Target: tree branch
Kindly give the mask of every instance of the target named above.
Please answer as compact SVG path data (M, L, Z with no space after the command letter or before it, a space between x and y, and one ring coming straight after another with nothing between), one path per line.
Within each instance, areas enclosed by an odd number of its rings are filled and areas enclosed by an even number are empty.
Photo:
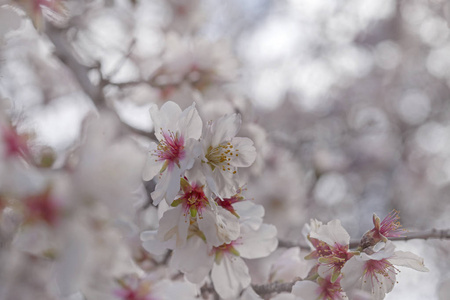
M91 99L95 105L105 104L105 98L101 86L97 86L92 83L88 76L90 68L78 62L72 52L69 41L67 40L66 31L65 29L61 29L54 26L49 21L46 25L46 34L55 47L55 51L54 53L60 60L64 64L70 69L81 88Z
M433 229L428 230L424 231L412 232L407 232L407 235L403 237L397 237L389 238L389 240L394 241L406 241L414 239L420 239L424 240L433 239L442 239L440 240L450 239L450 229ZM289 248L294 247L298 247L303 250L312 250L306 243L302 243L294 242L286 240L279 240L279 247ZM349 245L350 248L355 248L359 246L360 240L352 239Z
M252 285L253 290L259 295L262 296L271 294L276 293L287 292L291 292L292 288L295 284L297 282L302 280L299 278L291 282L283 283L276 283L278 282L259 285Z

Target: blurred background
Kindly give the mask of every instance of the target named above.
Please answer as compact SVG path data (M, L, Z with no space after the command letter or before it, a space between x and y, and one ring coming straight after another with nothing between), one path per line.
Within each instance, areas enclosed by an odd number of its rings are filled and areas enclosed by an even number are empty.
M28 1L0 1L0 100L9 106L10 115L19 132L30 134L33 153L37 157L51 150L55 158L54 169L64 166L81 135L85 118L100 111L108 111L118 116L123 124L123 132L144 140L152 138L152 124L147 110L152 103L160 105L171 99L185 108L195 101L203 116L210 120L227 113L238 112L244 117L240 135L253 138L258 152L257 162L247 172L246 196L265 206L267 222L276 225L281 239L303 242L302 227L313 217L325 222L338 218L353 238L357 239L372 226L372 213L384 218L392 209L399 210L403 227L411 231L450 228L450 3L443 0L353 0L341 1L319 0L228 0L166 0L144 1L119 0L79 1L49 1L60 5L42 6L40 10L26 5ZM399 249L413 252L423 257L430 272L424 274L402 269L398 277L398 284L385 299L448 299L450 291L450 242L441 240L397 242Z

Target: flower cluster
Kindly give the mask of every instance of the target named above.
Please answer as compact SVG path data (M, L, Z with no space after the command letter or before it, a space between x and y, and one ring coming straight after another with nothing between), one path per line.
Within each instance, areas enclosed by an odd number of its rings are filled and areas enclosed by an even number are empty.
M141 237L144 248L151 253L159 254L168 249L172 250L172 256L169 265L175 270L181 271L191 283L201 284L211 271L211 279L215 289L222 298L232 299L251 283L248 267L242 258L250 259L268 256L277 246L277 232L274 226L263 223L262 219L264 212L263 208L245 199L242 193L243 179L239 177L238 169L251 166L256 157L255 147L249 138L236 137L241 123L240 115L235 114L227 115L205 124L199 115L194 104L183 111L174 102L167 102L158 110L154 105L150 111L158 143L151 143L143 176L144 180L156 180L156 186L151 195L155 205L159 205L161 216L157 230L142 232Z
M381 221L374 213L374 228L365 233L356 251L349 251L350 236L338 220L331 221L326 224L316 220L311 221L308 237L314 250L304 258L315 260L315 265L309 273L307 280L295 283L292 293L302 299L321 299L326 300L357 299L380 300L392 290L396 282L397 266L405 266L420 271L425 272L429 270L424 266L423 259L410 252L395 251L395 246L387 237L400 237L403 231L400 227L398 212L394 211Z

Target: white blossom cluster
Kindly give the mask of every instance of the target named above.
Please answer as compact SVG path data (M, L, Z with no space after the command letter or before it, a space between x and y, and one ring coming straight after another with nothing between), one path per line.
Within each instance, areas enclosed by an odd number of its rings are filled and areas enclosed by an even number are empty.
M151 107L151 114L159 144L151 143L144 172L144 180L158 179L155 190L151 195L155 205L159 204L160 216L158 230L142 232L141 237L145 249L154 254L160 254L167 249L174 251L169 265L176 270L181 271L190 282L199 284L204 282L210 272L213 285L218 294L225 299L233 299L245 288L250 285L251 280L247 266L242 258L250 259L266 257L277 248L277 232L275 227L263 223L264 208L242 197L242 189L245 184L239 177L238 169L250 166L256 158L256 151L250 138L235 137L241 124L240 116L236 114L228 115L204 124L193 104L182 112L177 104L168 101L159 110L155 107Z
M25 127L9 105L14 102L0 96L0 300L92 300L191 300L195 299L256 300L382 300L395 287L399 266L427 272L422 258L410 252L398 251L390 239L404 236L396 210L382 220L373 214L373 228L365 233L357 246L351 245L350 235L337 219L326 224L314 219L305 227L304 238L312 252L306 253L305 246L283 247L277 238L292 232L301 239L300 228L309 212L305 209L308 196L316 197L321 204L340 205L347 191L332 188L334 184L343 180L339 175L331 176L325 171L343 169L352 164L328 155L326 150L314 152L318 184L313 188L311 171L303 177L294 157L279 145L284 143L293 148L304 147L289 133L275 133L270 142L261 124L241 121L251 119L252 110L243 97L223 88L222 84L232 82L237 75L236 63L226 44L190 37L187 33L197 31L202 18L197 14L199 1L168 0L159 2L171 8L174 20L165 24L165 48L158 59L147 59L137 41L129 44L138 47L119 60L126 66L131 61L142 68L140 77L121 82L121 62L113 72L104 72L101 62L83 69L83 60L101 61L97 52L76 56L82 63L70 61L70 55L77 47L59 55L65 63L75 69L73 73L87 71L79 82L95 107L84 118L79 137L63 155L35 141L34 132ZM68 20L68 10L77 11L76 1L48 0L0 0L0 47L9 32L18 29L25 14L39 33L44 33L46 21L52 24L47 34L58 52L68 36L77 38L79 49L83 38L96 40L81 30L72 32L56 25ZM141 132L122 120L117 99L122 92L136 105L150 104L150 118L155 133ZM100 16L104 1L82 1ZM271 212L278 227L264 222L266 211ZM68 28L88 15L79 11ZM93 92L96 80L92 70L100 74L97 92ZM367 146L368 150L378 152L378 147ZM123 6L137 4L130 0ZM105 7L115 1L105 1Z

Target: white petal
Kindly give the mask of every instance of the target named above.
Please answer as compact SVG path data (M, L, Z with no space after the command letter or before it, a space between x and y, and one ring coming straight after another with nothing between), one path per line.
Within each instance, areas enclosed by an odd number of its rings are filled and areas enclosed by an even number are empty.
M237 133L240 127L241 123L241 119L240 115L236 114L231 114L233 115L224 116L218 119L213 125L213 129L214 133L211 142L211 146L215 147L224 142L232 139Z
M333 220L324 225L322 225L317 228L317 231L312 231L310 234L311 237L323 241L333 247L336 243L340 245L349 245L350 237L346 230L343 228L339 220Z
M319 286L316 282L308 281L310 280L307 280L303 281L299 281L295 283L292 289L292 294L305 300L314 300L318 299L319 295L317 292Z
M203 123L200 117L196 108L195 107L195 103L194 103L181 113L178 123L178 126L182 135L185 139L194 138L192 139L198 140L201 136L203 128Z
M201 238L194 236L188 239L184 247L175 249L173 252L172 257L170 261L170 265L174 270L178 270L186 274L189 280L194 283L200 283L204 279L211 269L213 264L214 257L207 252L209 252L206 244Z
M157 144L153 142L151 142L149 147L147 159L146 164L143 171L143 180L146 181L152 180L159 172L161 169L164 163L164 161L157 160L157 157L153 155L153 151L157 148Z
M344 266L341 270L342 276L340 283L342 287L345 292L349 292L355 289L361 289L362 285L362 277L364 273L365 265L365 261L358 260L355 256L346 262Z
M202 219L198 218L199 229L203 232L205 236L208 243L213 246L219 246L225 243L229 243L239 237L240 230L239 221L236 216L221 207L217 207L217 212L207 209L202 212Z
M160 255L164 254L167 250L168 249L172 249L175 245L175 240L172 240L164 242L160 241L156 239L157 232L156 230L154 231L146 231L142 232L140 236L142 243L144 249L151 253L155 255Z
M239 186L238 177L233 175L231 172L222 171L220 168L216 168L212 173L212 177L214 181L217 188L218 194L219 195L225 198L228 198L234 195L236 191Z
M248 269L244 261L239 257L234 256L230 255L225 255L222 260L220 264L214 264L212 271L211 277L216 291L221 297L227 299L229 298L236 299L241 290L245 288L250 285L251 279L248 272Z
M247 226L256 231L261 225L263 221L263 217L265 213L263 205L258 205L251 201L242 201L237 203L233 204L233 206L240 218L239 221L241 224L241 226Z
M185 278L190 282L197 284L202 284L202 282L204 282L207 276L211 270L212 264L213 264L213 260L212 259L211 267L199 267L189 273L185 273Z
M196 286L188 282L184 282L172 281L166 279L161 281L156 282L152 287L151 296L150 298L154 299L165 300L171 300L175 299L180 300L193 300L197 299L197 290Z
M185 157L180 163L181 170L180 171L181 173L192 168L194 164L196 159L200 156L201 152L201 143L196 140L192 139L188 139L185 143Z
M188 219L183 215L183 210L181 205L175 208L167 210L163 215L159 223L160 224L157 235L158 240L163 241L167 241L174 238L176 241L176 247L182 247L185 243L187 238L189 223Z
M256 150L253 142L251 139L244 137L234 137L231 142L233 146L233 154L231 158L230 165L237 167L248 167L253 164L256 158Z
M182 112L180 107L174 102L168 101L162 105L159 112L156 105L150 106L150 112L152 120L154 124L154 128L156 137L161 141L163 138L161 134L161 128L166 132L171 131L175 133L177 129L176 125Z
M173 201L178 193L180 189L180 169L174 167L170 173L167 169L162 175L160 179L157 183L155 189L151 194L153 201L153 205L158 205L162 199L166 199L166 202L170 205Z
M277 231L275 226L267 224L262 224L259 230L255 231L247 227L241 227L241 234L242 238L234 247L240 254L241 257L250 259L266 257L275 250L278 244L277 235Z
M407 267L414 269L418 271L426 272L430 271L424 265L424 259L410 252L398 251L396 251L392 257L388 258L388 261L395 265Z

